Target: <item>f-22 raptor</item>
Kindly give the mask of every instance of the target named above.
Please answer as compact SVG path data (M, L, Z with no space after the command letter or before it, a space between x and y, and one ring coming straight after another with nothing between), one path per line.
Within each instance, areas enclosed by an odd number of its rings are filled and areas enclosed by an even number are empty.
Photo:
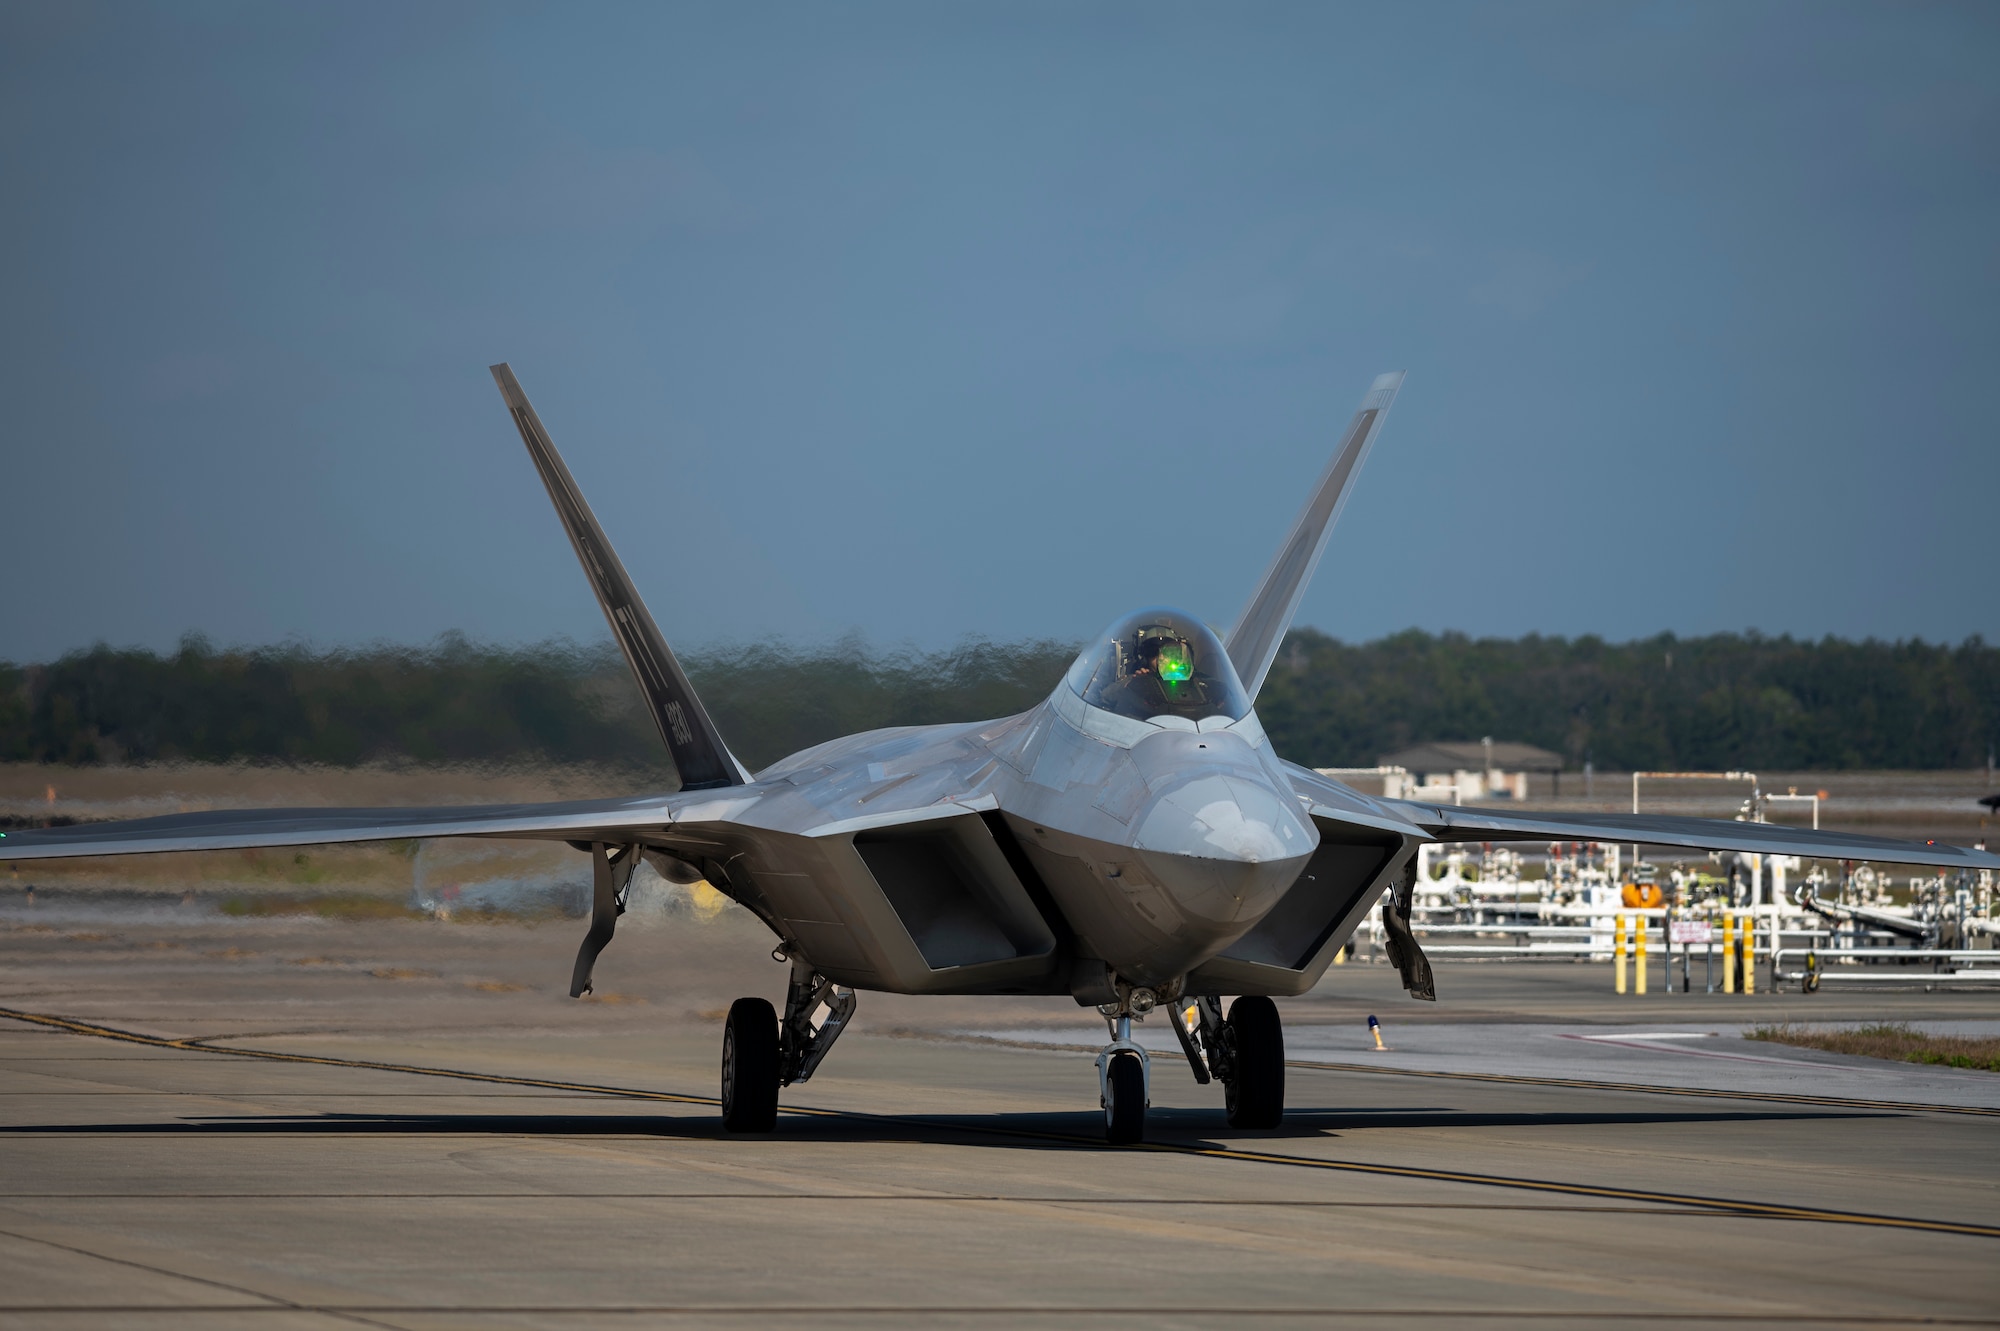
M753 774L730 753L508 365L491 371L679 773L679 791L631 798L506 806L222 811L6 834L7 859L277 846L419 837L538 838L564 841L592 857L594 910L570 989L584 995L642 861L673 882L707 881L767 923L791 972L782 1014L760 996L737 1000L724 1025L721 1118L731 1133L773 1131L782 1086L807 1081L854 1015L857 993L1067 995L1105 1015L1110 1035L1096 1065L1108 1139L1142 1140L1152 1069L1131 1022L1157 1012L1173 1029L1197 1083L1220 1082L1232 1126L1271 1129L1285 1114L1284 1039L1274 998L1308 991L1380 899L1389 950L1410 993L1433 997L1432 970L1409 929L1417 851L1425 842L1593 840L1963 867L2000 867L2000 856L1959 848L1749 823L1663 817L1524 814L1369 797L1276 755L1253 706L1353 484L1404 380L1400 372L1377 377L1247 604L1225 636L1184 610L1156 606L1124 615L1088 642L1045 701L998 720L871 731L815 746Z

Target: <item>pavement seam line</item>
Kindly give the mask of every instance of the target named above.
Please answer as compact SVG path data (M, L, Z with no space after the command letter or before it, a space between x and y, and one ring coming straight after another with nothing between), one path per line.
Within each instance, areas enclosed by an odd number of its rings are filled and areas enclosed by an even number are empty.
M264 1314L298 1311L320 1314L364 1325L396 1330L362 1315L367 1309L351 1310L329 1305L325 1307L313 1306L209 1277L193 1275L129 1258L115 1256L42 1236L1 1228L0 1235L116 1265L265 1301L261 1304L221 1305L217 1311ZM148 1306L143 1311L174 1313L184 1310L185 1305ZM0 1305L0 1310L17 1312L21 1310ZM70 1305L62 1305L57 1311L66 1311Z
M1352 1173L1680 1206L1745 1217L1859 1225L2000 1239L2000 1227L1709 1197L1406 1166L1331 1160L1233 1148L1143 1141L1122 1149ZM331 1067L339 1067L588 1092L621 1098L719 1107L714 1098L366 1060L194 1045L186 1041L146 1035L50 1015L0 1008L0 1016L82 1035L190 1052ZM983 1125L947 1124L917 1116L898 1116L787 1105L781 1111L796 1116L892 1124L917 1124L984 1135L1053 1142L1104 1150L1103 1141L1081 1135Z
M1519 1074L1486 1073L1291 1059L1286 1066L1299 1069L1551 1087L1800 1104L1819 1107L1850 1108L2000 1117L2000 1108L1809 1095L1804 1093L1766 1092L1680 1087L1641 1083L1610 1082L1581 1079L1538 1077Z
M0 1305L1 1313L267 1313L292 1310L335 1315L554 1315L571 1317L689 1315L747 1317L821 1317L829 1315L901 1317L940 1316L1023 1317L1094 1317L1103 1315L1102 1306L1033 1304L1017 1305L729 1305L705 1304L531 1305L297 1304L280 1309L233 1305ZM1793 1313L1658 1312L1645 1310L1381 1308L1318 1305L1253 1308L1230 1306L1159 1305L1130 1307L1121 1310L1135 1316L1217 1316L1241 1318L1417 1318L1442 1321L1616 1321L1627 1324L1668 1323L1894 1327L1909 1326L2000 1327L1999 1319L1950 1316Z
M95 1260L124 1266L167 1278L205 1286L264 1301L263 1311L290 1309L297 1305L277 1297L211 1278L191 1275L132 1259L114 1256L41 1236L0 1227L0 1236L35 1244Z

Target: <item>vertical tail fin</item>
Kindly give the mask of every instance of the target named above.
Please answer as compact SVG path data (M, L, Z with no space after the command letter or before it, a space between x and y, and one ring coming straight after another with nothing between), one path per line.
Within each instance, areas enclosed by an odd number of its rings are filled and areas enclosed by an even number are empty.
M1226 649L1251 699L1257 696L1324 549L1329 534L1369 448L1379 432L1405 375L1399 371L1378 375L1353 418L1337 451L1227 640Z
M660 732L680 776L682 789L704 789L745 783L748 775L728 750L639 595L507 363L490 367L495 379Z

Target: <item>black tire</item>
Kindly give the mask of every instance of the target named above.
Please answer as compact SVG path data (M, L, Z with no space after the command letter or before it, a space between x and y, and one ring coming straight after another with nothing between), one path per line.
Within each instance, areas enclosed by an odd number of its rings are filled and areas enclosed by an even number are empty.
M740 998L731 1006L725 1026L721 1078L723 1128L731 1133L767 1133L775 1130L780 1079L780 1051L777 1016L771 1003L761 998Z
M1107 1069L1106 1137L1111 1144L1122 1145L1143 1141L1146 1110L1145 1074L1140 1058L1130 1052L1112 1056Z
M1268 1129L1280 1126L1285 1113L1285 1057L1281 1020L1272 999L1262 996L1243 996L1232 1004L1224 1031L1233 1046L1234 1077L1224 1088L1229 1125L1246 1129Z

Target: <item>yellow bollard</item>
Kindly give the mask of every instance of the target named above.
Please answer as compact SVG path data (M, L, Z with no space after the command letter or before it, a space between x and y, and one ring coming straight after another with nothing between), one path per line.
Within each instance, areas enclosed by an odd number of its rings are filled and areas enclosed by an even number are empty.
M1744 918L1741 929L1740 942L1743 981L1742 992L1747 995L1755 994L1755 962L1754 958L1755 930L1755 916L1752 912Z
M1722 971L1722 991L1726 994L1734 994L1735 987L1734 915L1726 911L1722 915L1722 945L1721 949Z
M1626 917L1620 913L1614 917L1614 945L1615 993L1621 995L1627 993L1627 970L1625 933L1626 925Z
M1635 950L1636 994L1643 995L1647 993L1647 920L1644 915L1637 915L1635 919L1636 948Z

